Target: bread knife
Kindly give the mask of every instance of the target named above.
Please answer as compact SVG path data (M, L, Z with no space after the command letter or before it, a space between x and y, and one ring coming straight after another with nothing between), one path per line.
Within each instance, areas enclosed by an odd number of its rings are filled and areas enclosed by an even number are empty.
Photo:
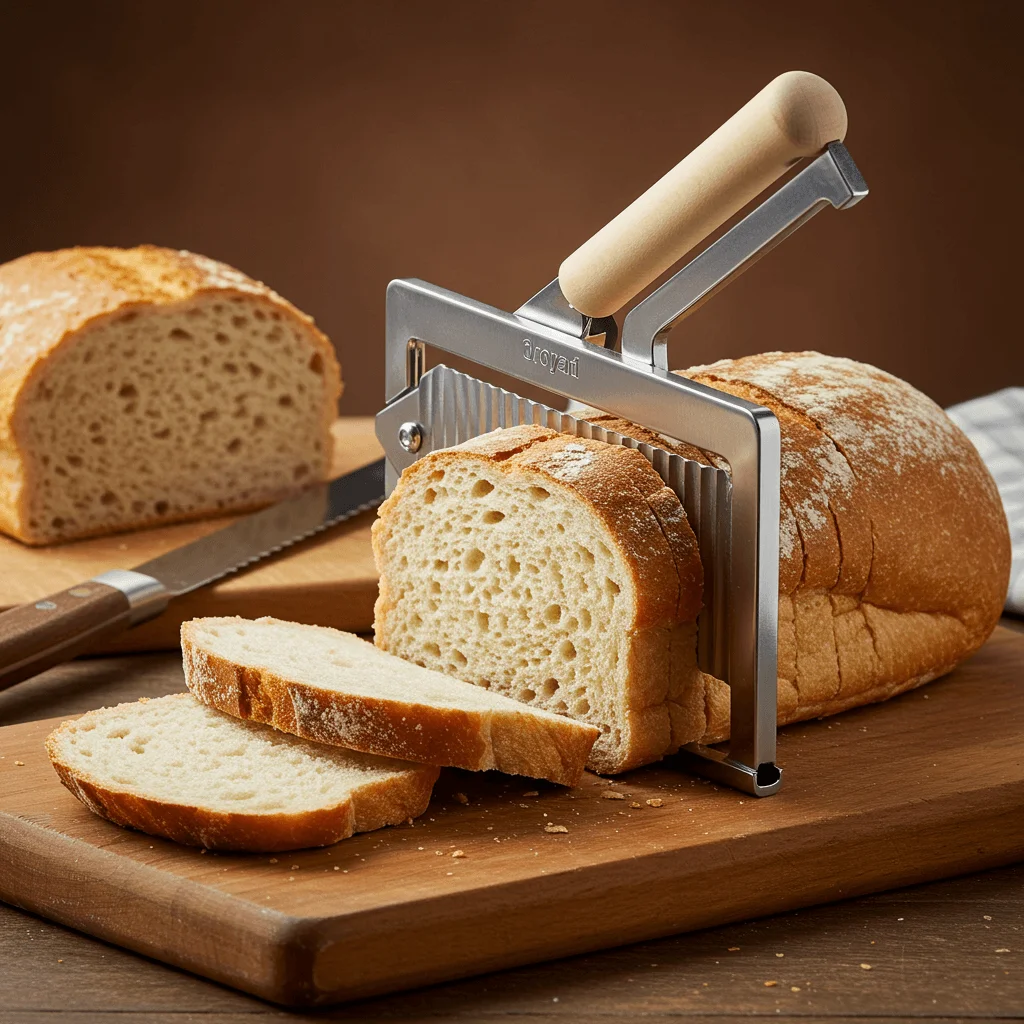
M86 651L104 639L162 613L172 599L216 581L380 503L385 495L385 461L381 459L244 517L215 532L130 569L114 569L30 604L22 605L0 614L0 690Z

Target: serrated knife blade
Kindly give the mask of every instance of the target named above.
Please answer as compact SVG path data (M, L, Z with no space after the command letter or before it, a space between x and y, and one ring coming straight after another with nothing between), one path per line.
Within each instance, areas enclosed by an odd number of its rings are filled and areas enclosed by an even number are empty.
M249 515L208 535L128 570L114 569L58 593L0 614L0 690L86 651L98 641L163 612L169 600L209 584L379 504L385 493L385 461L381 459Z

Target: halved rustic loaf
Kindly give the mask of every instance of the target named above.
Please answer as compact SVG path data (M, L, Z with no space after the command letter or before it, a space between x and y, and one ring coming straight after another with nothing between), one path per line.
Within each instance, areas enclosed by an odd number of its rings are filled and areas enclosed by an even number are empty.
M268 723L278 729L320 742L403 759L476 770L493 769L573 785L579 780L599 730L534 708L390 656L357 636L329 628L285 622L276 619L204 618L183 623L181 633L186 682L195 697L237 717Z
M382 505L372 533L381 587L375 610L375 639L381 649L527 703L586 722L602 730L588 764L597 771L619 771L651 761L704 733L704 694L695 665L695 620L701 604L702 572L695 539L678 499L639 452L624 447L569 437L534 425L495 431L459 446L427 455L404 471L393 494Z
M331 345L310 319L265 286L223 264L189 253L144 246L135 249L83 248L28 255L0 267L0 530L33 545L257 507L327 475L331 457L331 434L341 377Z
M313 744L254 723L240 721L202 704L185 693L96 710L59 726L46 741L48 754L63 784L92 811L117 823L183 843L221 850L278 851L330 844L354 834L415 818L426 809L439 769Z

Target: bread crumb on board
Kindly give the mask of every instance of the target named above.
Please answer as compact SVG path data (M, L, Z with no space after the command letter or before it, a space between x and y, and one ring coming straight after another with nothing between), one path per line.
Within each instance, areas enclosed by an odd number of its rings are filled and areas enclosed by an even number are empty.
M648 806L657 808L663 806L664 802L663 798L649 798L645 801Z
M626 798L624 794L611 790L607 790L601 793L601 798L608 800L625 800Z
M551 823L550 822L545 825L544 831L548 833L568 833L568 828L562 825Z
M778 982L774 980L768 980L763 983L765 987L777 987Z
M466 854L463 850L457 849L451 853L451 858L465 858Z
M468 805L470 801L466 794L461 792L455 792L454 797L460 804L464 805Z

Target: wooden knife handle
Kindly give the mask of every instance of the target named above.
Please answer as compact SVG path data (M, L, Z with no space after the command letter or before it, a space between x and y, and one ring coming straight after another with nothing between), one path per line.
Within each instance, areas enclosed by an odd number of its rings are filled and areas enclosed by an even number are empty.
M89 580L31 604L22 605L0 615L0 689L4 689L28 677L79 654L99 640L128 627L132 621L129 598L117 588Z
M828 82L811 73L794 71L778 76L668 173L564 261L558 273L562 293L579 313L596 318L613 314L800 159L820 152L831 142L844 140L848 117L841 97Z

